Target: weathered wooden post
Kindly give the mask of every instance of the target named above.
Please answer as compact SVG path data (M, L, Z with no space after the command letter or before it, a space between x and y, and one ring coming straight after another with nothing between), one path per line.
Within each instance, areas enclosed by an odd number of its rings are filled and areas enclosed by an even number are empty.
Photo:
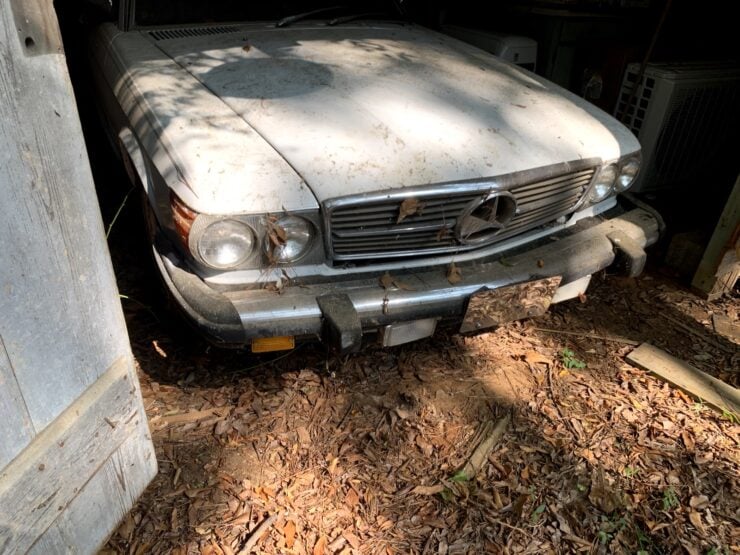
M157 471L157 467L139 389L73 95L51 0L9 0L0 3L0 553L96 552Z

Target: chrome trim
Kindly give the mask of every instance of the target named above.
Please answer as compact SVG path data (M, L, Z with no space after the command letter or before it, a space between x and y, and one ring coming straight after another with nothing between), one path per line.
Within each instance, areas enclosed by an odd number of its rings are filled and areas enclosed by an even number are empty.
M593 179L602 165L602 158L594 157L586 159L572 161L486 178L398 188L333 198L322 202L322 218L324 226L324 245L329 263L339 262L366 261L376 259L427 256L463 252L484 247L491 244L443 246L436 248L426 248L421 251L412 249L377 255L358 254L337 256L334 252L332 237L332 214L335 209L387 201L399 203L408 198L424 199L443 195L488 194L498 191L506 191L515 187L559 177L566 174L591 169L595 170L582 195L575 205L554 216L553 220L575 211L581 206L592 187ZM525 227L520 231L525 232L532 227Z
M573 214L563 222L558 222L551 228L530 230L500 242L495 242L476 250L456 254L450 253L434 257L415 257L411 259L395 259L379 261L371 265L352 266L348 265L338 265L332 266L327 263L312 265L295 265L288 268L275 268L260 270L234 270L226 272L218 272L211 270L199 273L202 279L211 286L228 288L250 286L256 283L264 283L275 282L285 277L284 271L293 279L331 278L336 279L343 279L371 272L381 272L411 271L430 267L447 265L453 261L457 264L483 259L501 254L569 228L586 219L598 216L618 205L616 197L610 197L597 205L592 205Z
M627 192L637 181L638 174L633 181L628 189L622 192L617 192L613 186L610 194L602 200L594 202L590 200L591 193L599 173L606 167L612 164L616 165L620 173L622 165L634 158L638 159L640 163L640 171L642 168L642 150L637 150L614 159L603 161L595 173L591 182L585 192L581 200L576 206L574 210L578 210L584 207L593 206L612 198L619 194ZM615 183L619 175L618 173Z
M279 296L268 290L242 290L222 293L232 302L238 313L247 338L280 335L320 335L322 331L322 314L316 298L331 291L348 294L365 330L374 330L390 324L428 318L449 318L458 320L463 316L468 297L482 288L492 289L553 276L561 276L563 286L608 267L615 259L615 248L607 236L614 231L623 232L643 248L658 240L658 224L654 217L642 210L636 209L617 217L600 223L594 221L583 230L513 256L508 266L492 260L463 266L463 280L454 286L448 282L444 268L430 267L418 272L399 273L397 277L409 286L409 290L393 288L385 289L379 286L377 277L366 277L320 284L300 284L287 286Z
M190 261L196 268L200 275L208 275L214 272L232 272L242 270L255 269L262 270L269 267L281 269L293 267L299 264L304 265L319 264L325 261L324 248L324 242L320 236L322 232L320 216L318 210L292 211L290 215L298 216L306 220L313 226L315 234L308 249L298 260L287 262L270 261L265 253L263 246L266 239L266 218L273 216L279 218L289 214L283 213L251 215L236 215L220 216L204 214L198 214L194 221L189 234L188 242ZM217 221L230 219L245 224L253 231L255 239L255 247L253 253L241 264L235 268L221 269L213 268L200 258L197 247L197 243L200 235L209 225Z
M455 226L455 237L462 245L481 245L489 242L498 234L504 231L506 226L519 212L519 206L515 196L508 191L490 193L485 197L480 197L469 204L462 213ZM488 236L476 239L470 239L470 233L467 237L463 237L463 228L466 218L473 217L473 213L484 204L496 198L496 212L498 212L498 200L504 198L512 203L513 207L509 216L505 221L500 220L497 213L487 220L488 225L487 229L495 229L495 231L489 232Z

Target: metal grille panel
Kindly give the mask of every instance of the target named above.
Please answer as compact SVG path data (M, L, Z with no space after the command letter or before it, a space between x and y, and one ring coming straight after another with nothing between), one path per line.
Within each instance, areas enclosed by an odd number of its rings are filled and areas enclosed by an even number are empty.
M595 173L595 164L574 170L572 164L559 172L548 172L548 176L516 183L516 175L508 177L512 184L503 186L495 180L489 183L470 184L466 187L444 187L417 188L400 197L395 191L383 198L381 194L342 199L334 207L331 202L325 207L330 247L334 260L359 262L406 256L422 256L470 250L486 246L555 220L573 210L586 191ZM508 190L517 200L517 213L505 228L490 241L484 244L468 245L462 244L456 239L455 229L458 219L470 204L496 190ZM400 205L404 198L415 198L422 208L398 222Z
M232 33L240 30L242 28L237 25L225 25L220 26L212 26L187 28L165 29L148 32L150 36L157 41L164 40L182 38L203 36Z

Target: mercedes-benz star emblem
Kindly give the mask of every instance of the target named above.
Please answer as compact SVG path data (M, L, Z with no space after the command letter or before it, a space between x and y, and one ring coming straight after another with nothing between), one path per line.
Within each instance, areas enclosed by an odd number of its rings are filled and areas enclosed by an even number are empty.
M458 220L456 228L456 237L462 244L475 244L487 242L504 229L516 214L517 204L515 197L509 192L504 191L493 193L475 200L465 209Z

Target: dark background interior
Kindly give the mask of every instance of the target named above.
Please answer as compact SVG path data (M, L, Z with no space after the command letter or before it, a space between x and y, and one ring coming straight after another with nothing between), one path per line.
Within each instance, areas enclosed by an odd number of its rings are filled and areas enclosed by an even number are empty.
M650 62L732 61L740 59L740 46L735 36L735 22L730 5L720 0L700 2L688 0L641 0L601 1L573 0L533 1L509 0L480 4L471 0L438 0L431 2L407 0L403 4L412 20L435 29L450 24L522 35L537 40L537 73L584 97L589 79L597 75L601 84L600 94L588 99L609 113L613 113L627 64L644 61L648 53ZM111 221L129 187L98 123L86 62L86 37L90 29L103 20L115 20L116 6L110 7L106 0L57 1L57 7L73 82L76 92L105 221ZM659 259L665 259L672 239L676 234L691 235L697 254L708 240L740 169L740 162L734 152L739 142L734 128L730 136L722 137L699 179L693 178L665 189L640 195L661 211L668 224L669 232L656 249ZM689 277L698 261L694 256L681 258L674 270L685 278ZM279 14L291 13L306 3L284 2ZM740 107L727 116L740 122ZM657 33L662 18L663 24Z

